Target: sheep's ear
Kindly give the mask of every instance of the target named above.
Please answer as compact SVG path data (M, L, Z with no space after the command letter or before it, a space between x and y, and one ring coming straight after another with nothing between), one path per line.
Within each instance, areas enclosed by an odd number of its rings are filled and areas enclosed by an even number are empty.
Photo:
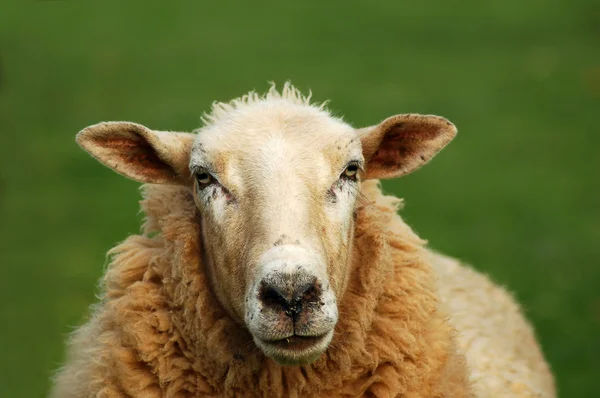
M437 116L413 114L402 114L393 116L385 120L378 125L364 128L358 130L363 149L363 153L366 163L366 179L392 178L401 176L410 173L426 163L455 137L457 131L454 125L446 119Z
M188 166L192 144L195 134L157 131L153 131L139 124L127 122L105 122L88 127L77 134L76 141L82 148L106 166L127 177L140 182L172 184L185 184L190 178Z

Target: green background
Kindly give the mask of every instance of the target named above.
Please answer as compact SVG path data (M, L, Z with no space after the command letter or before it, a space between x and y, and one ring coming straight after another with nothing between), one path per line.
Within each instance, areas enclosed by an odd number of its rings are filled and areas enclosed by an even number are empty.
M562 397L593 397L600 391L600 155L600 5L589 0L408 2L306 1L296 4L280 2L130 2L110 3L42 1L0 4L0 397L41 397L46 394L53 369L63 360L65 335L83 321L101 275L107 249L139 229L138 186L97 164L74 144L74 134L87 125L106 120L134 120L156 129L191 130L199 126L199 117L214 100L228 100L252 89L263 91L271 80L280 84L289 79L302 90L312 89L316 100L331 99L330 108L356 125L373 124L392 114L406 112L433 113L447 117L459 127L459 137L428 166L413 175L383 184L386 189L406 198L405 218L433 247L470 262L516 293L536 329L556 376Z

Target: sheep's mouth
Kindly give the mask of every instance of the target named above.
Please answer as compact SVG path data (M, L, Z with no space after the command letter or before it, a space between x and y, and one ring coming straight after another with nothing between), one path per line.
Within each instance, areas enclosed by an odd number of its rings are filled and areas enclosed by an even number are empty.
M305 350L315 346L325 338L326 334L318 336L305 336L293 335L289 337L277 340L271 341L264 341L268 344L280 349L286 350L299 351Z
M311 363L318 359L325 351L331 341L333 334L333 330L324 334L316 336L305 336L293 335L285 338L274 340L264 340L255 338L256 343L266 355L282 365L302 365Z

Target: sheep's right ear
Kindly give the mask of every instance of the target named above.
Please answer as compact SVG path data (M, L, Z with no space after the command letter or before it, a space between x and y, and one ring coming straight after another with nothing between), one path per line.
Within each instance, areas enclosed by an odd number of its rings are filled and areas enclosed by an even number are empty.
M195 138L195 134L158 131L153 131L139 124L128 122L105 122L88 127L77 134L76 141L82 148L103 164L121 174L136 181L148 183L179 184L184 184L189 181L190 175L188 166L192 144Z

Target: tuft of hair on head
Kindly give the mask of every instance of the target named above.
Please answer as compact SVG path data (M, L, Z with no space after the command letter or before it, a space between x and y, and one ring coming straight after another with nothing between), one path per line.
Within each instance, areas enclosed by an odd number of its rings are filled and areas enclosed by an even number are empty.
M309 90L308 94L304 95L299 89L292 85L290 81L285 82L282 89L278 90L275 82L271 81L269 89L262 95L253 90L243 95L228 102L221 102L217 101L213 102L210 112L204 113L201 118L202 124L206 126L214 124L228 116L232 112L257 103L271 101L283 101L297 105L305 105L314 107L321 110L325 110L329 101L325 101L318 103L311 103L312 95L312 91Z

